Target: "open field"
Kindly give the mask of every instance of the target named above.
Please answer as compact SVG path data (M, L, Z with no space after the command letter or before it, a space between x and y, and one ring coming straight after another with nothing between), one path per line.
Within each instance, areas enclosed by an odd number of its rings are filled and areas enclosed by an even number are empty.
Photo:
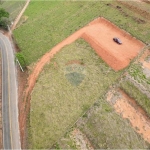
M23 7L25 3L25 0L16 1L12 1L2 0L1 5L0 3L1 8L2 6L5 10L6 8L6 12L7 10L10 14L10 20L13 21L14 21L14 20L18 15L19 11L20 12Z
M150 30L149 21L142 18L139 14L135 14L124 6L115 1L104 2L98 1L57 1L46 1L42 2L38 1L32 1L24 14L28 18L25 23L14 31L14 35L17 42L21 50L21 52L25 57L25 59L28 65L32 63L37 61L42 55L71 34L80 28L81 28L97 17L102 16L109 20L121 28L132 34L132 35L146 43L150 43L150 36L149 32ZM139 21L139 19L144 20L144 23Z
M50 64L46 65L39 78L33 91L31 98L30 124L30 130L29 128L30 136L30 148L50 148L66 131L69 127L73 125L78 118L101 96L102 96L107 89L115 82L120 75L121 71L117 73L107 66L91 48L87 43L82 40L78 40L70 45L63 48L59 53L55 55Z
M103 16L110 21L128 32L133 36L141 40L146 44L150 43L150 22L146 17L142 16L139 12L131 10L126 5L113 1L107 1L103 2L99 1L32 1L24 14L25 22L14 31L16 41L21 49L21 52L25 57L27 64L32 66L44 53L52 49L52 51L48 53L41 59L36 67L32 76L33 80L29 89L34 87L31 97L31 105L29 125L28 129L29 141L29 148L50 148L54 146L56 148L77 148L71 138L67 137L69 144L61 142L55 143L66 133L68 137L68 132L72 126L81 130L88 138L95 148L149 148L149 146L131 127L130 121L124 120L120 116L115 113L113 108L106 100L103 96L108 89L114 84L120 86L119 82L120 76L124 70L118 72L112 71L113 62L105 60L101 52L109 51L110 47L117 49L117 54L114 49L114 56L119 55L120 59L117 65L122 65L124 61L128 60L125 66L138 54L143 47L143 43L140 47L137 42L132 41L132 36L128 39L117 32L113 32L106 27L108 26L102 26L107 30L107 34L120 36L123 41L128 42L125 47L121 47L123 54L119 54L120 47L113 42L111 36L111 41L98 41L102 37L109 39L98 25L98 31L97 28L89 30L88 33L82 35L81 37L88 41L96 51L102 58L99 58L87 43L82 40L78 40L70 45L64 47L44 68L44 69L37 80L38 75L44 63L43 59L49 60L54 54L52 48L61 41L60 47L65 43L64 39L77 30L83 27L96 18ZM143 107L147 113L149 113L148 98L149 93L145 96L141 90L144 86L149 88L149 70L143 70L137 64L133 64L126 73L126 77L121 84L122 89L137 101L137 103ZM99 47L97 48L92 45L91 40L95 40ZM87 113L85 113L93 103L99 100ZM131 119L136 111L131 107ZM138 90L133 86L137 87L139 80L141 85ZM102 33L100 37L95 37L98 32ZM30 104L25 104L24 111ZM126 84L126 80L130 80L130 84ZM143 63L148 67L150 63ZM129 54L126 49L133 52ZM78 120L81 115L83 115L81 120ZM123 112L127 112L121 106ZM77 120L77 125L73 125ZM91 32L96 34L92 36ZM58 52L59 46L56 46ZM102 51L98 53L99 48ZM33 85L36 80L36 86ZM126 105L126 99L123 99ZM23 117L24 121L27 118ZM66 147L70 144L70 147ZM123 67L115 70L124 68ZM111 66L111 68L107 64Z

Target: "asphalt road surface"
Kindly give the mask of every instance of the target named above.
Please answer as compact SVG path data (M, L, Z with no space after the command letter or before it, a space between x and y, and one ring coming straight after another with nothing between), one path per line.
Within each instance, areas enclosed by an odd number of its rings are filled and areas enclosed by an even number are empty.
M2 116L3 134L3 148L6 149L21 149L20 140L19 128L18 117L18 103L17 88L17 84L15 68L15 64L13 50L10 42L8 38L2 34L0 32L0 49L2 57Z

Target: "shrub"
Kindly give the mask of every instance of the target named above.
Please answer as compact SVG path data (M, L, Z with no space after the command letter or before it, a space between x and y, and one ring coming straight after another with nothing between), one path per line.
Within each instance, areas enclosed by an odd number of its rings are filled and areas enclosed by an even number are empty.
M6 11L4 10L6 9L0 8L0 27L5 28L3 29L7 29L7 25L10 24L9 17L9 13Z
M16 60L17 58L22 68L25 68L26 67L26 63L24 57L21 53L16 53Z

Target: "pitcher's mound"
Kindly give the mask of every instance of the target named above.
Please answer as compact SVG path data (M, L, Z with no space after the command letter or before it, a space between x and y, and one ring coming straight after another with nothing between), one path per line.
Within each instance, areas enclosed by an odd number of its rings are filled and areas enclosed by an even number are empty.
M136 56L137 56L140 51L144 46L144 43L136 39L129 34L123 30L120 29L116 26L110 22L103 18L98 18L90 23L87 29L82 36L95 50L100 57L111 67L115 70L120 70L128 66L128 65L132 59ZM122 43L121 45L113 41L113 38L116 37L120 39Z

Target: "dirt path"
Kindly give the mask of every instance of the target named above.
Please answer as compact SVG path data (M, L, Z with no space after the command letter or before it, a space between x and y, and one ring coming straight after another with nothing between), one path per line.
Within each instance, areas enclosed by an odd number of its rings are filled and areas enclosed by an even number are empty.
M25 5L18 16L17 17L14 22L11 28L11 30L12 32L15 28L21 17L29 4L30 0L27 0L26 4Z
M134 99L132 99L122 91L120 90L116 90L116 93L115 91L113 95L111 90L107 95L107 101L112 104L117 113L121 115L123 118L128 119L132 126L135 130L135 131L141 135L144 139L145 140L150 143L150 120L146 114L146 112L138 105L137 104Z

